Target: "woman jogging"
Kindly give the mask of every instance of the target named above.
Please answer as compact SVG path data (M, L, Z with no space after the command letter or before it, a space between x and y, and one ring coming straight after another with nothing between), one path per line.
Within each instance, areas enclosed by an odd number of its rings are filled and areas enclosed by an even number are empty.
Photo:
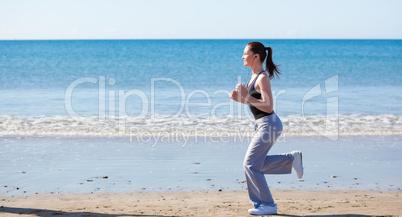
M236 90L231 92L230 98L238 102L248 105L255 119L255 134L252 139L248 149L243 163L249 196L255 208L248 210L250 214L258 215L277 214L277 207L273 199L266 181L264 174L290 174L293 166L297 174L298 178L302 178L303 174L302 157L301 151L294 151L290 153L275 155L266 155L282 132L282 122L273 110L273 101L270 82L271 79L280 74L276 66L272 60L272 51L271 47L265 47L261 42L251 42L245 47L243 56L244 64L252 69L252 76L247 86L243 84L236 84ZM265 71L262 66L264 61L267 63Z

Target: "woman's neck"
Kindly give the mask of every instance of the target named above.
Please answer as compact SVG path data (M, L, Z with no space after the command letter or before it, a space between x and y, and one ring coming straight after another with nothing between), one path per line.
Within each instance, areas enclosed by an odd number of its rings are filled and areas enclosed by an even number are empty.
M263 69L262 65L257 64L259 65L253 66L251 67L253 74L258 74L263 71L265 70Z

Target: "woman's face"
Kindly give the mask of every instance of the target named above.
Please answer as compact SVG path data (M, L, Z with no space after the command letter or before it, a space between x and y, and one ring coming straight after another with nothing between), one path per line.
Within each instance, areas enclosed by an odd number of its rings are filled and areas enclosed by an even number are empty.
M252 66L253 62L255 58L254 58L256 55L252 53L252 52L249 48L249 46L246 46L244 50L244 54L243 54L242 58L244 61L244 66Z

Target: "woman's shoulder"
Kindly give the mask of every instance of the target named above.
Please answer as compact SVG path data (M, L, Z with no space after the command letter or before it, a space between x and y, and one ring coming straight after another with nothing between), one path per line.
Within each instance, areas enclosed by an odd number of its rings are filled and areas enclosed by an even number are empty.
M262 71L259 77L261 78L259 79L266 79L271 80L269 76L267 71Z
M262 71L260 75L257 79L256 82L256 86L260 87L261 85L263 86L267 86L263 84L267 84L270 85L270 80L271 80L269 76L265 70L263 73Z

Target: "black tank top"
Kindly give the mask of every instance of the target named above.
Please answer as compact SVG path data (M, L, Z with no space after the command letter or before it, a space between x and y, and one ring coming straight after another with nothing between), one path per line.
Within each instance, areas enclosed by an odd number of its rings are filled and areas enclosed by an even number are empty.
M264 73L266 71L263 71L259 73L255 78L247 87L247 88L249 95L257 99L261 99L261 93L258 92L255 88L255 83L260 74ZM260 110L254 106L250 103L248 103L249 106L251 111L253 114L256 120L265 116L267 116L275 113L273 110L272 113L268 113Z

